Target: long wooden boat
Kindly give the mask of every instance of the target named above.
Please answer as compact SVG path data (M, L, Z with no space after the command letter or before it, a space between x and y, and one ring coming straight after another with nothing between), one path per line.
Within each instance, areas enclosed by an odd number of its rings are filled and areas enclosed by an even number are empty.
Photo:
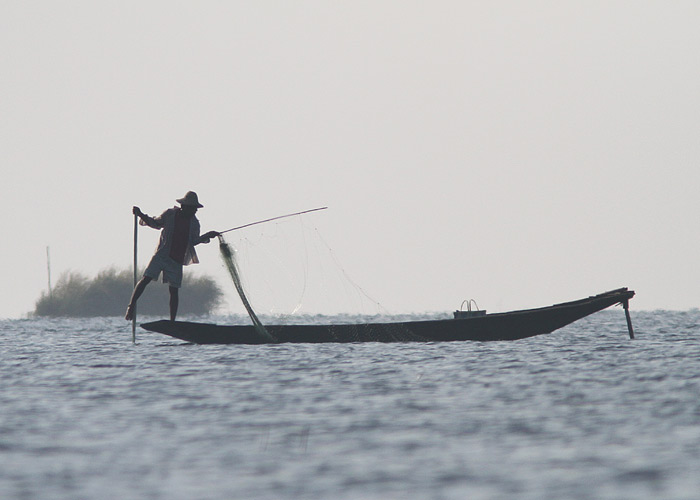
M582 299L540 308L500 313L486 314L482 311L463 314L456 310L454 319L432 320L386 323L282 325L264 325L269 336L259 333L253 325L225 325L163 320L141 324L144 329L168 335L172 337L196 344L255 344L278 343L418 342L516 340L549 333L589 315L616 304L622 304L625 309L630 338L634 338L628 311L628 303L635 293L626 287Z

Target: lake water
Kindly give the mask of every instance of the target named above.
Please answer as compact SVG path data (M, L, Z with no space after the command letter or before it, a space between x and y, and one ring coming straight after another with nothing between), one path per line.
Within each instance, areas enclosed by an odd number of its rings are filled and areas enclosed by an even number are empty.
M318 344L255 346L196 346L142 330L133 346L130 325L119 318L0 321L0 498L7 499L467 499L699 499L700 491L700 312L631 312L637 339L629 341L623 311L615 307L548 335L513 342Z

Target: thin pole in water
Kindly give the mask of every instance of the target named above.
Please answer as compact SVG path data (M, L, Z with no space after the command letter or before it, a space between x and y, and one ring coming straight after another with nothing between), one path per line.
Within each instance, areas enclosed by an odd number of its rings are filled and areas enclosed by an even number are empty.
M137 259L138 249L137 245L138 237L138 216L134 213L134 232L133 241L134 245L133 252L133 277L134 287L136 286L138 278L137 272ZM133 308L132 325L132 344L133 342L135 345L136 337L135 333L136 329L136 304Z
M51 299L52 295L52 291L51 274L50 253L49 246L46 247L47 262L48 284L48 290L49 296Z
M284 218L308 213L327 209L329 207L321 207L317 208L280 216L275 217L259 221L254 222L222 231L218 234L223 234L232 231L263 223L272 221Z
M631 320L629 310L629 300L625 300L623 303L623 307L625 312L628 329L628 332L631 340L635 338Z

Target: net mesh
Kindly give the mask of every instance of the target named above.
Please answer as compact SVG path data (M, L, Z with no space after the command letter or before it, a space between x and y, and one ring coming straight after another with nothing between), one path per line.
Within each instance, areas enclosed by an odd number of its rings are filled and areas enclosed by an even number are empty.
M219 235L219 244L222 258L233 281L236 290L257 332L268 342L394 342L431 341L428 337L408 323L409 318L391 317L391 314L377 312L373 315L357 314L344 315L322 319L317 315L312 315L302 322L290 322L291 317L277 317L266 328L255 313L246 295L237 258L242 258L246 268L258 262L249 262L251 254L258 257L264 254L271 254L273 258L291 246L288 238L284 237L279 227L273 227L274 238L269 238L281 246L270 250L257 243L253 245L249 239L243 238L242 242L252 245L252 253L245 244L240 255ZM332 296L331 290L326 279L328 274L336 274L346 291L359 303L369 303L379 309L384 309L352 281L337 260L332 250L319 234L316 228L311 232L318 237L312 240L322 243L313 253L313 262L327 261L330 254L330 262L321 267L320 287L323 296ZM257 282L247 291L258 301L256 294L263 293L268 300L282 301L289 297L279 296L279 282L285 274L291 274L289 266L285 267L278 262L264 261L268 264L262 267L262 274L272 269L276 272L275 286L261 290L257 290L260 281L266 281L263 277L256 275ZM301 274L303 286L301 295L295 305L293 315L299 309L307 291L308 267L308 241L304 239L302 249L306 256Z

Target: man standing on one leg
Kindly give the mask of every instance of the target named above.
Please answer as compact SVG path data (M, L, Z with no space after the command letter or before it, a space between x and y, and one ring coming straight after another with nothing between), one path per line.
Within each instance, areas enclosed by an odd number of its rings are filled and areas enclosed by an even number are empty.
M200 236L200 224L195 215L198 209L204 207L199 202L196 192L188 191L184 197L177 200L181 207L174 207L163 212L160 216L153 218L143 213L138 206L133 206L133 213L140 218L140 224L161 230L159 244L141 280L137 283L126 311L125 318L130 321L132 320L136 303L146 287L153 280L157 280L162 271L163 277L163 283L169 283L170 301L170 318L173 322L176 318L179 301L179 289L182 283L183 271L183 266L199 262L194 247L201 243L209 243L210 239L220 234L214 230Z

